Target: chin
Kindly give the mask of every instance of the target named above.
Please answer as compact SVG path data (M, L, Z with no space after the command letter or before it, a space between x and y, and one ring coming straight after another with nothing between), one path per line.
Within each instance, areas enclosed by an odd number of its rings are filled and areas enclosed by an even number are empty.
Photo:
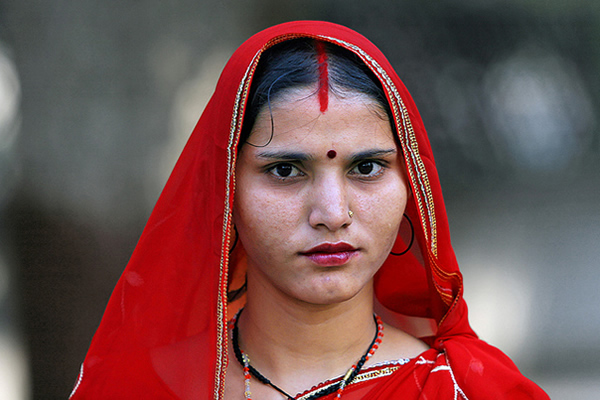
M344 285L336 285L336 287L323 287L313 290L304 290L297 298L301 301L310 304L326 306L342 303L354 299L367 285L357 288L353 285L351 286L346 284Z

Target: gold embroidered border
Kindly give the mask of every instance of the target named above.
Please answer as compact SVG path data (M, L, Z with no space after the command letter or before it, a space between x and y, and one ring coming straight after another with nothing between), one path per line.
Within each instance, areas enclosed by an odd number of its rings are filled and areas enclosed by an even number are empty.
M226 188L224 207L220 267L217 306L217 346L214 394L214 399L222 399L224 395L224 384L228 360L227 353L227 314L226 316L228 271L230 233L231 229L231 196L233 195L235 183L234 177L236 154L235 149L241 127L242 117L241 106L245 101L249 84L248 78L255 67L258 53L247 69L236 93L230 129L227 151L227 173L225 178Z
M354 385L358 383L372 380L391 375L393 373L399 369L403 364L397 364L399 365L394 365L360 373L356 376L348 386ZM321 387L319 387L306 393L302 396L296 400L304 400L306 399L316 392L320 391L335 385L338 385L339 381L342 377L339 377L332 382Z

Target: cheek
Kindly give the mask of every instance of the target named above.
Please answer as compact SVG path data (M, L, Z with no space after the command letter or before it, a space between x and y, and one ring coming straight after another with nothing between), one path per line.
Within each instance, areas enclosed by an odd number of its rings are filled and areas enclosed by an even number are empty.
M361 199L361 212L364 216L363 219L365 224L372 232L382 244L389 242L393 243L396 239L398 229L401 223L407 200L407 194L404 184L399 184L379 191L376 196L369 196Z
M301 207L291 199L284 198L271 194L265 190L258 190L254 191L242 191L235 195L234 221L244 245L248 249L260 246L271 248L287 240L297 220L297 212Z

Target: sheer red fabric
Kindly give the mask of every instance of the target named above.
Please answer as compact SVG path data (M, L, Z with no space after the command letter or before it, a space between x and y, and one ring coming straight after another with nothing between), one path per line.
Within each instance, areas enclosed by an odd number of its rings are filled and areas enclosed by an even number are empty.
M410 95L382 53L364 37L348 28L326 22L300 21L275 26L253 36L240 46L224 69L213 96L203 113L178 161L153 211L130 261L116 286L83 364L72 399L126 399L137 398L198 399L222 399L226 366L228 362L227 346L228 334L226 321L243 305L244 298L228 305L227 292L240 286L244 276L245 258L243 247L238 245L229 255L236 152L247 95L255 68L262 52L273 44L296 37L312 37L341 46L357 54L381 81L389 101L404 156L412 193L406 212L414 226L416 238L410 252L402 256L389 256L375 278L375 288L379 311L387 320L424 339L432 348L422 355L426 361L413 360L387 376L349 385L344 394L345 399L440 398L498 399L547 398L541 389L524 377L503 353L479 340L469 325L463 293L463 283L451 244L447 218L435 163L423 123ZM400 232L397 245L398 252L407 247L406 233Z

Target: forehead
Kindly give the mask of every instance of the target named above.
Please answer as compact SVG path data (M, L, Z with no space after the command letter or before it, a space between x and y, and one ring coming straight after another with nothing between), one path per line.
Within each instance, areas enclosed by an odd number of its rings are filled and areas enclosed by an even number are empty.
M264 107L259 114L251 133L248 142L257 146L263 146L268 143L268 147L295 146L305 148L324 145L348 147L357 146L389 146L395 144L390 122L379 104L367 95L351 92L343 96L331 95L329 101L329 105L326 111L322 112L316 91L306 88L293 90L281 95L268 107Z

